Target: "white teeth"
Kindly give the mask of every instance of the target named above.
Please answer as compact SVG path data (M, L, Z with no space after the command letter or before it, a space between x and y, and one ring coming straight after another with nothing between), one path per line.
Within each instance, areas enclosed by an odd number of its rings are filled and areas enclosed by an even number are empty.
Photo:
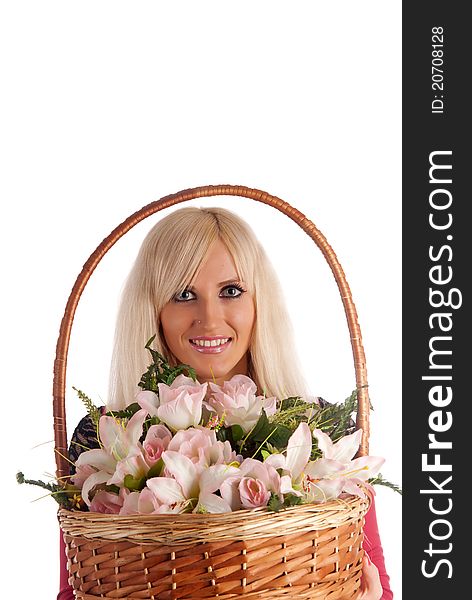
M191 340L192 343L199 346L204 347L214 347L219 346L228 342L230 338L219 338L221 339L211 340Z

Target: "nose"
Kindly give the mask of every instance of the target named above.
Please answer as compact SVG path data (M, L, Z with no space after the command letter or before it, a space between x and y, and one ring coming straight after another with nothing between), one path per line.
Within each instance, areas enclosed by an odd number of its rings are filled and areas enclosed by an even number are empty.
M217 298L212 297L208 298L200 298L196 308L194 323L197 325L203 325L204 328L210 331L217 327L223 318L223 308L220 301L219 303Z

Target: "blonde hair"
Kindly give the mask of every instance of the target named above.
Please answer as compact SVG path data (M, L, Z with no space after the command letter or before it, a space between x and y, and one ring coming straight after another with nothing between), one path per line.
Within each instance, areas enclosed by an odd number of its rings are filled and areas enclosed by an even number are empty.
M298 395L307 398L305 382L299 371L290 322L277 276L264 250L250 227L237 215L225 209L216 207L208 208L185 207L165 217L151 229L144 240L124 288L118 313L110 377L108 407L117 411L132 402L138 389L137 384L150 362L150 356L144 345L156 333L153 347L167 358L171 365L179 363L166 345L159 319L162 308L179 292L192 283L211 245L218 239L222 241L233 258L238 275L254 298L256 318L249 350L249 374L258 386L260 393L281 398Z

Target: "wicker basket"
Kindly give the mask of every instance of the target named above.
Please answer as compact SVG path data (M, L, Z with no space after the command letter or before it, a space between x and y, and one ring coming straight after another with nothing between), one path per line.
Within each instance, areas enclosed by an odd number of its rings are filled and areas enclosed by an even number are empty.
M362 547L364 517L370 501L354 497L343 501L337 500L318 505L301 505L276 513L264 509L246 510L225 514L142 515L124 516L59 510L59 521L65 539L70 581L77 598L84 600L127 598L131 600L146 599L253 598L320 599L356 599L359 594L363 551ZM357 314L344 273L332 249L313 223L287 203L264 192L244 187L227 185L194 188L165 197L142 208L119 225L98 247L87 261L72 290L61 325L54 367L53 404L57 478L68 476L65 389L67 355L73 318L83 289L99 261L118 239L143 219L167 207L196 198L220 195L240 196L263 202L281 211L297 223L314 241L325 257L337 282L347 319L354 361L358 399L357 428L362 427L363 435L359 455L368 455L369 421L369 404L365 360Z

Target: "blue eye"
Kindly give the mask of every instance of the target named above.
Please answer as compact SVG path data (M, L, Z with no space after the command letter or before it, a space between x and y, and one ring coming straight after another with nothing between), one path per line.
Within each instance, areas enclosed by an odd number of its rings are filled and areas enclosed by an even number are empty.
M244 290L241 286L235 285L229 285L222 290L220 295L226 298L237 298L241 296L246 290Z
M194 299L195 296L194 293L187 289L186 289L181 292L177 294L173 297L176 302L186 302L190 300Z

